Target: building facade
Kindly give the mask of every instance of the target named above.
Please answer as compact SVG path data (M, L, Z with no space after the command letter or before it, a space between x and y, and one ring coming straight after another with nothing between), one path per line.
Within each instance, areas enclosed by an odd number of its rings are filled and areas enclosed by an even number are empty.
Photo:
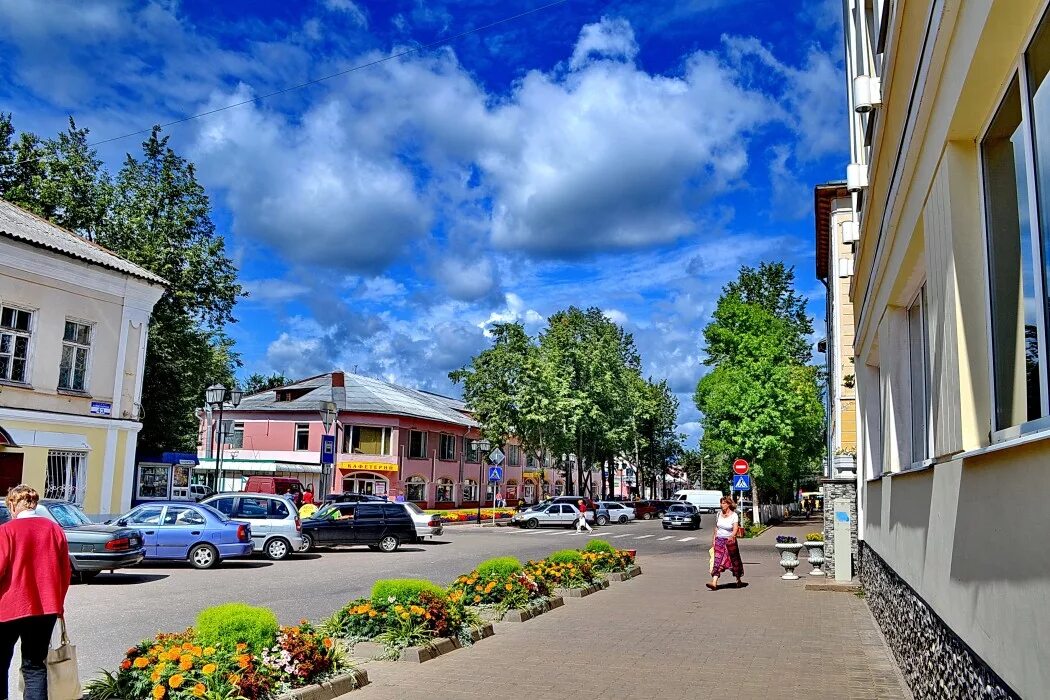
M221 456L222 482L217 483L216 416L201 415L200 464L195 470L195 478L221 490L240 491L251 474L297 477L320 493L351 492L403 498L426 508L476 507L480 498L486 507L493 503L494 491L488 482L488 460L470 445L480 437L479 427L461 401L338 370L244 398L237 407L225 407ZM537 502L545 494L564 494L565 480L548 464L542 466L515 444L498 446L504 452L502 494L508 505ZM325 432L336 437L335 461L329 476L322 481L321 446ZM337 411L333 426L326 431L320 406L333 401Z
M131 504L134 463L141 412L140 403L149 317L164 290L164 280L106 250L9 203L0 202L0 494L22 481L36 487L44 497L73 501L92 514L120 513Z
M1042 540L1050 478L1050 84L1050 17L1046 0L844 0L851 153L846 185L859 231L850 291L856 318L855 359L859 416L858 459L860 570L868 601L917 697L1045 697L1050 680L1045 648L1050 637L1050 549Z

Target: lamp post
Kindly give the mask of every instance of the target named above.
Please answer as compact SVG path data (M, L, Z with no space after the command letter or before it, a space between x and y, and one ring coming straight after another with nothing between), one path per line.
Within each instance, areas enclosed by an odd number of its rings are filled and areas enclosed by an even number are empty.
M319 411L325 432L325 436L327 436L338 414L338 408L335 402L331 401L322 401L319 407ZM324 440L322 440L320 459L321 479L323 492L319 495L323 498L326 498L328 482L327 466L324 460ZM334 448L338 450L338 444Z
M228 402L235 408L239 405L244 393L235 386L229 390L223 385L218 383L206 388L206 401L213 409L217 408L219 413L216 434L217 451L216 456L216 491L221 493L223 475L222 471L223 441L224 427L223 416L224 405Z
M487 439L483 439L471 441L472 449L479 453L479 469L478 492L478 525L481 526L481 516L483 496L483 492L481 488L483 481L483 473L488 451L491 445Z

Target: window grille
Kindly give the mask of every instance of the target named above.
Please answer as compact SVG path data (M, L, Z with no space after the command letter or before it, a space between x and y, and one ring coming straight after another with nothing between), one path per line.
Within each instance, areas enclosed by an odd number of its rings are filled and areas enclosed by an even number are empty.
M48 454L44 497L66 501L79 505L83 505L86 488L86 460L87 456L86 452L63 451L50 450Z

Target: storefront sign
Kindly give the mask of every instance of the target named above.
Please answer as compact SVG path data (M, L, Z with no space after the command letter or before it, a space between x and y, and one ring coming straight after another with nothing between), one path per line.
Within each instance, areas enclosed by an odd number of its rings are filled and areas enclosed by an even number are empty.
M387 492L387 485L383 482L377 481L374 486L375 495L380 496L385 496Z
M90 413L94 415L100 415L107 416L111 415L112 409L112 402L92 401L90 405Z
M536 471L523 471L523 477L527 479L539 479L541 474L540 472Z
M398 472L400 467L396 464L381 462L369 462L346 461L338 463L339 470L358 470L388 472Z

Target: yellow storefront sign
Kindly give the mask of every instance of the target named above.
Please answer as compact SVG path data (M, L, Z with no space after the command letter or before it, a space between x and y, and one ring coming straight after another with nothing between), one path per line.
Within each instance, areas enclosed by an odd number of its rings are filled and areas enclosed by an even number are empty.
M530 479L540 479L541 473L537 471L524 471L523 474L523 478Z
M396 463L376 462L345 461L337 463L340 470L359 470L389 472L398 472L399 468Z

